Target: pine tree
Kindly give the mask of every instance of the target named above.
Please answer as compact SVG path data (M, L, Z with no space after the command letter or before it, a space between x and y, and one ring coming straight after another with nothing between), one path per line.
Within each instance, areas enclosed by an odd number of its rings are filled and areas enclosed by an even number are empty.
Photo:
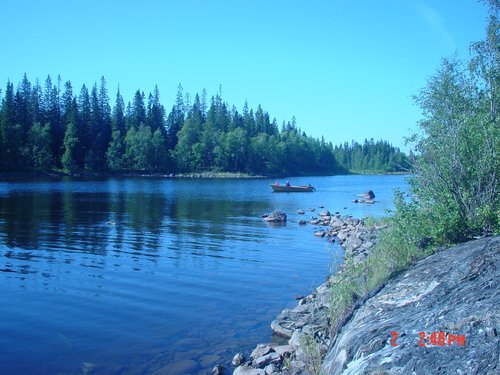
M35 123L28 132L28 138L30 150L30 155L31 167L35 170L39 170L46 171L50 169L52 165L51 145L50 134L50 127L48 124L43 126L39 123Z
M108 167L113 171L118 171L122 170L125 166L124 153L125 155L125 140L123 134L118 130L114 130L112 133L112 138L106 154L106 158Z
M64 153L62 157L62 165L66 171L72 174L76 173L80 171L80 166L78 165L77 156L80 152L81 143L78 137L75 124L69 123L67 126L64 139Z

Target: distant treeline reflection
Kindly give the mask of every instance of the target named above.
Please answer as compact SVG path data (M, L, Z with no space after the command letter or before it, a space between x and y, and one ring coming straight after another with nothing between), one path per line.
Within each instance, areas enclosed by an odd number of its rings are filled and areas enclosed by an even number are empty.
M199 249L210 251L217 251L217 246L213 246L213 242L221 242L228 236L234 236L235 231L227 217L235 202L220 200L201 203L201 197L197 199L176 196L171 199L166 195L139 192L93 193L60 191L47 193L13 194L0 196L0 234L1 242L10 248L77 251L103 255L111 251L130 251L154 257L161 247L170 247L176 252L182 252L187 240L193 248L193 240L204 244ZM250 209L260 203L256 202L243 202ZM240 238L247 241L251 236ZM239 221L238 225L245 225Z

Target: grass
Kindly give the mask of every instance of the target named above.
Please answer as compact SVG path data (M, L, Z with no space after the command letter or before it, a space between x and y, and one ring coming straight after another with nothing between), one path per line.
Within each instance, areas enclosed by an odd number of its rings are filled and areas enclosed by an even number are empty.
M358 301L364 298L380 287L392 277L406 269L419 260L433 253L433 247L422 249L418 246L418 240L422 234L421 221L411 220L400 213L394 217L383 219L365 219L365 225L378 227L387 226L381 232L379 242L365 261L360 263L355 263L352 258L347 257L344 261L340 272L331 277L330 296L330 329L332 333L337 330Z
M308 372L313 375L319 375L321 370L322 362L322 357L320 347L320 345L317 341L313 335L308 334L301 337L301 349L304 354L304 359L305 367Z

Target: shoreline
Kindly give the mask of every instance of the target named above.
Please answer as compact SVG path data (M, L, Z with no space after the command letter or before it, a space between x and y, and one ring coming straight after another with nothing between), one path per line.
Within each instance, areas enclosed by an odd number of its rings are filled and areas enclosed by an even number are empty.
M180 173L149 173L145 172L117 173L93 173L71 174L60 172L5 172L0 174L0 180L31 178L59 178L63 177L82 178L110 178L115 177L120 178L137 177L150 178L193 179L263 179L268 178L268 176L258 175L252 175L244 173L222 172L214 172Z
M343 176L358 175L362 176L387 175L405 175L409 172L381 172L377 171L361 173L351 172L340 174L316 174L295 176L281 175L254 175L242 172L201 172L179 173L158 173L138 172L106 173L86 173L72 174L61 171L52 171L48 172L38 171L30 172L0 172L0 181L5 181L18 179L39 178L60 178L64 177L81 178L110 178L115 177L119 178L132 177L155 178L190 179L260 179L277 178L302 177Z
M327 275L328 280L319 286L309 295L298 299L297 305L293 308L284 310L270 323L273 334L284 340L288 340L287 344L281 345L275 342L257 345L247 360L244 354L236 353L232 360L235 375L261 375L272 374L279 375L300 374L304 372L311 373L320 366L331 344L336 336L336 332L351 315L354 310L365 300L377 292L382 286L373 291L356 303L353 307L343 311L341 316L334 319L336 325L331 328L330 303L330 287L346 277L345 272L348 263L361 264L366 260L378 241L380 233L385 226L369 225L362 219L353 218L349 215L341 216L338 212L333 215L325 209L318 217L311 220L313 225L323 227L312 234L340 244L344 252L343 261L334 273Z

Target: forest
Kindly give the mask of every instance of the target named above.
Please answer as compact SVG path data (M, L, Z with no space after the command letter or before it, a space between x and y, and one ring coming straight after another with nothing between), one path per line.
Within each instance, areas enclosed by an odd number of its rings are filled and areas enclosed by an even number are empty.
M104 76L89 89L84 84L77 95L70 81L63 82L59 76L54 83L49 75L42 86L38 80L32 84L26 74L16 88L10 80L1 96L0 121L0 172L53 172L77 175L136 173L170 173L229 172L271 176L344 174L351 172L390 172L406 170L408 163L406 155L385 141L366 140L362 145L354 142L333 147L331 142L309 136L297 126L295 118L280 125L260 105L254 110L245 103L241 111L222 100L221 89L209 99L205 90L191 99L179 83L175 102L168 113L161 103L158 86L146 97L143 91L137 90L132 100L126 104L118 88L112 107Z

